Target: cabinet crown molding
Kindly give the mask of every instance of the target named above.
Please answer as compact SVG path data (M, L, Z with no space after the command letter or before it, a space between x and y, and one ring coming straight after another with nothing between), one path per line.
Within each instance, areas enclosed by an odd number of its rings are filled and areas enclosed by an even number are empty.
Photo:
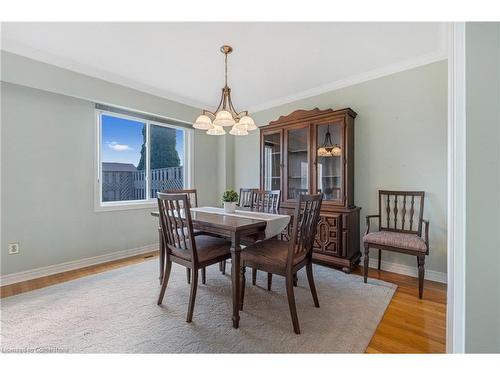
M338 114L339 115L343 115L347 113L354 118L358 115L350 108L346 108L337 110L329 109L321 110L317 107L311 110L306 110L302 109L296 110L287 115L280 116L277 120L271 121L268 126L270 126L278 124L282 125L287 123L291 123L297 121L306 121L309 119L313 120L314 119L319 118L325 115L329 116Z

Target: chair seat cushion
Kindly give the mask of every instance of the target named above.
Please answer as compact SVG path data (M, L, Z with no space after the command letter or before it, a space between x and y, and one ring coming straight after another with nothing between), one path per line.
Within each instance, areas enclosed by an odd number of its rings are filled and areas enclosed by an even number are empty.
M363 237L363 242L372 244L377 245L383 245L398 248L416 251L425 253L427 249L425 242L421 237L415 234L401 233L397 232L383 231L379 231L375 232L371 232L367 234Z
M198 262L202 263L219 258L224 257L230 257L230 252L231 242L226 240L226 239L214 237L206 235L196 235L195 238L198 256ZM189 250L185 250L171 249L173 255L186 260L191 260L191 255Z
M241 259L248 264L257 267L261 266L264 270L268 267L278 268L285 271L289 247L289 242L272 239L259 241L243 249L241 253ZM301 258L295 259L295 263L298 263L304 259L305 253Z

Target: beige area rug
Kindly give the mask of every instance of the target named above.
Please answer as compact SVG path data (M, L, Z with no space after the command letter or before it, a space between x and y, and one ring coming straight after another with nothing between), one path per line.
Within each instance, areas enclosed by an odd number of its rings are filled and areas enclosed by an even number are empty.
M304 271L299 274L299 284L295 291L298 313L302 334L294 335L292 327L283 279L277 276L273 277L273 291L265 290L266 274L258 272L257 286L252 286L247 277L247 284L244 309L241 313L240 329L233 329L231 319L231 284L229 275L221 275L217 265L207 269L207 284L199 286L192 324L185 322L189 292L184 268L174 264L163 304L157 307L156 299L160 289L157 276L157 259L67 282L1 300L1 348L3 352L14 351L29 352L36 351L100 353L348 353L364 353L396 289L394 284L373 280L367 284L358 276L315 265L314 272L321 307L315 309Z

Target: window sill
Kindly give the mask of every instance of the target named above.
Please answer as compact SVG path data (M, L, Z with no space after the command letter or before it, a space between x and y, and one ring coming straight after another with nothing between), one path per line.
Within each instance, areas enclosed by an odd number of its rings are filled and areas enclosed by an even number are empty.
M152 209L157 207L157 200L150 200L148 201L143 201L135 202L129 201L101 203L95 206L95 212L121 211L126 210Z

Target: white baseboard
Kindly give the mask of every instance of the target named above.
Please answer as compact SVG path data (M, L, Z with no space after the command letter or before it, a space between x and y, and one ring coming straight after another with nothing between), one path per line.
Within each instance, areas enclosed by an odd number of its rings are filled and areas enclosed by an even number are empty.
M125 258L150 252L158 249L158 244L152 244L141 247L118 251L106 254L58 264L34 269L0 276L0 285L7 285L29 280L47 276L59 273L86 267L111 261Z
M418 268L406 265L384 261L382 259L381 265L381 269L385 271L391 272L414 277L418 277ZM447 282L447 275L448 274L431 270L425 269L425 279L446 284ZM378 259L374 258L369 258L369 267L377 269L378 265ZM363 263L363 258L362 256L360 265L364 264Z

